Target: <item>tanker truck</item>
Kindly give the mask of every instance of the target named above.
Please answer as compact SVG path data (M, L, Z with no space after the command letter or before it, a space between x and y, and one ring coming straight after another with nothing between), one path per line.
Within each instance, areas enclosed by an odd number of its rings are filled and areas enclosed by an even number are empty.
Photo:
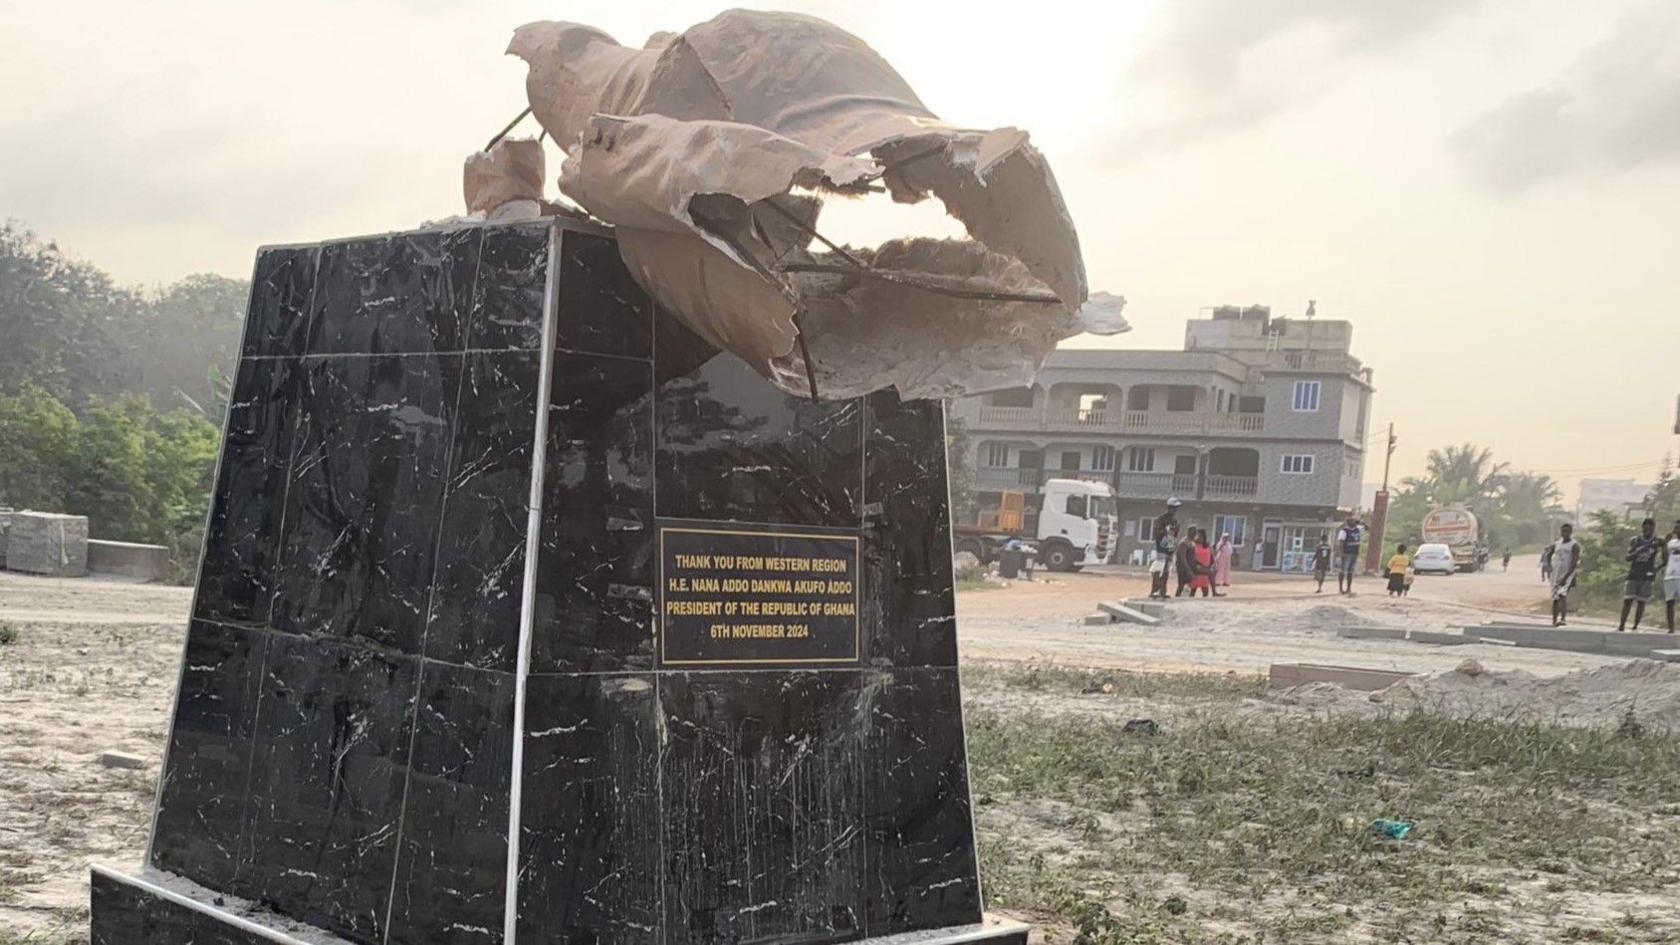
M1452 505L1435 508L1424 517L1420 530L1423 543L1436 543L1448 545L1458 570L1462 572L1478 570L1480 565L1479 550L1481 537L1479 523L1475 515L1463 506Z

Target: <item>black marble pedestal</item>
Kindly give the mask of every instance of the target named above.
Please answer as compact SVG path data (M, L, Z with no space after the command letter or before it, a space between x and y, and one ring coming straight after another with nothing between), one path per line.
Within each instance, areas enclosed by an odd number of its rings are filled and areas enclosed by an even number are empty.
M636 943L1025 942L1022 926L982 923L957 677L942 416L937 403L902 402L891 392L825 403L787 396L657 311L624 270L609 234L570 223L456 227L264 251L259 255L146 868L135 877L97 869L93 887L93 943Z

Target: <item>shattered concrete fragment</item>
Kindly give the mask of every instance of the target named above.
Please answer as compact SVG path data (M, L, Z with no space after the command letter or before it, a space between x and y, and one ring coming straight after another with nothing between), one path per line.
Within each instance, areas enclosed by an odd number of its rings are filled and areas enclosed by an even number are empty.
M622 46L601 30L566 22L534 22L516 30L509 52L528 62L527 95L535 118L566 154L559 190L615 229L626 266L658 302L711 344L731 352L788 392L848 397L894 385L905 397L948 397L1027 382L1059 340L1083 332L1114 333L1128 329L1115 296L1090 299L1077 235L1047 162L1019 129L975 130L948 125L927 109L899 74L860 39L822 20L803 15L735 10L678 34L658 33L641 50ZM840 246L823 237L818 227L823 201L883 192L902 203L936 197L969 232L969 240L895 239L869 250ZM494 216L505 201L530 209L532 162L523 142L503 142L467 162L469 210Z

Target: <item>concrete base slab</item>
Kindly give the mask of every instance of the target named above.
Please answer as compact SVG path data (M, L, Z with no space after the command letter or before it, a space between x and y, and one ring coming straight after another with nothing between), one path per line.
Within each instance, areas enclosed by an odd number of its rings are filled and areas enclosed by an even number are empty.
M158 581L168 577L170 566L170 552L166 546L94 539L87 541L87 568L91 573L121 575L147 581Z
M1559 628L1537 625L1479 625L1464 627L1465 634L1486 642L1504 642L1520 647L1635 657L1649 657L1654 650L1674 648L1677 637L1662 633L1645 633Z
M1158 618L1164 618L1167 610L1165 602L1146 598L1129 598L1122 601L1124 605L1142 613Z
M1082 619L1082 624L1088 626L1105 625L1109 625L1115 622L1115 618L1112 615L1102 612L1085 615Z
M1099 610L1111 616L1118 622L1132 623L1147 626L1154 626L1160 624L1160 618L1134 608L1126 604L1117 602L1099 602L1097 606Z
M1408 629L1402 628L1363 626L1343 627L1337 630L1337 635L1342 638L1353 639L1369 639L1402 640L1407 638Z
M1356 691L1379 691L1401 680L1417 674L1408 672L1317 664L1291 663L1280 663L1270 665L1269 678L1269 689L1283 689L1315 682L1331 682Z
M1651 651L1651 658L1666 662L1680 663L1680 648L1675 649L1655 649Z
M8 530L6 554L6 565L9 570L58 577L81 577L87 573L88 519L84 516L26 511L11 513L11 524Z

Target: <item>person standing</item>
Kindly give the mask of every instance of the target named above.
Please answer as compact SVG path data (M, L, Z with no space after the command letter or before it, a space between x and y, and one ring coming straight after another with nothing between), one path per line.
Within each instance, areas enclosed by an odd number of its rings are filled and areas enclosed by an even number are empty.
M1177 497L1170 497L1162 514L1155 519L1152 532L1154 540L1154 560L1151 565L1151 575L1152 579L1150 597L1157 599L1167 599L1167 583L1171 574L1177 535L1176 514L1182 503Z
M1386 569L1387 579L1387 589L1391 597L1401 596L1405 591L1405 576L1411 562L1411 557L1407 553L1407 546L1399 543L1396 553L1388 560Z
M1336 542L1340 560L1338 588L1340 593L1351 596L1363 535L1363 530L1357 516L1349 515L1344 524L1337 532Z
M1553 545L1549 544L1542 551L1540 558L1541 574L1543 583L1550 584L1552 565Z
M1197 529L1192 549L1193 556L1192 567L1191 597L1194 597L1198 591L1205 597L1217 594L1213 589L1213 580L1215 571L1213 550L1209 543L1208 535L1205 529Z
M1628 563L1623 602L1617 632L1624 632L1630 610L1634 611L1633 629L1637 631L1642 620L1648 603L1652 596L1654 582L1665 547L1664 542L1655 535L1656 520L1648 517L1642 521L1640 534L1631 539L1625 559Z
M1552 606L1552 626L1557 627L1567 626L1567 596L1576 579L1576 573L1580 563L1581 545L1573 537L1573 525L1563 524L1560 530L1560 539L1548 546L1547 557L1550 563Z
M1680 600L1680 520L1676 520L1674 530L1669 534L1665 549L1665 563L1663 573L1663 592L1666 608L1666 618L1667 632L1673 635L1676 631L1676 607Z
M1503 550L1502 559L1502 566L1503 572L1508 572L1512 555L1510 547L1506 546Z
M1314 592L1322 594L1322 589L1332 562L1332 549L1329 543L1327 534L1321 533L1319 540L1314 552L1313 567L1318 589Z
M1167 587L1173 572L1179 527L1174 523L1168 523L1163 531L1156 533L1155 546L1155 559L1151 567L1152 584L1150 597L1164 600L1168 598Z
M1192 526L1186 529L1175 549L1175 566L1177 582L1174 597L1183 597L1195 575L1195 538L1199 529Z
M1230 587L1230 580L1234 550L1230 533L1223 533L1215 550L1214 555L1215 568L1214 579L1215 593L1218 597L1217 587Z

